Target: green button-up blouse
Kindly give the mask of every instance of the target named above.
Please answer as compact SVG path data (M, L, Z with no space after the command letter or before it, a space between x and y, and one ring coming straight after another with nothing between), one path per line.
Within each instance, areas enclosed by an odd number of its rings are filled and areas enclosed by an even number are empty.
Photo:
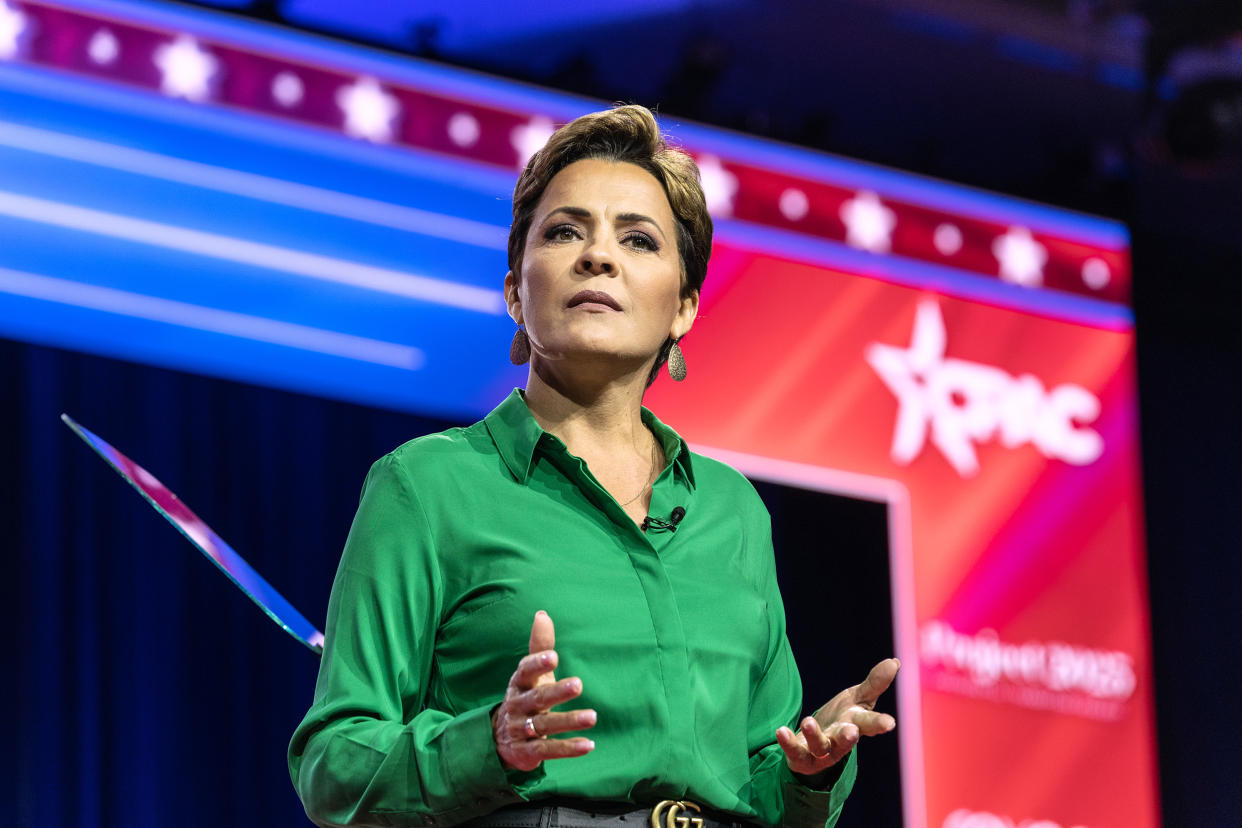
M540 429L517 389L481 422L410 441L377 461L368 473L329 601L325 647L312 704L288 749L291 777L310 817L320 825L452 825L511 803L557 796L633 802L641 808L665 799L684 799L767 826L832 826L855 779L854 754L831 789L819 792L797 783L773 737L778 725L796 726L803 700L775 576L769 515L750 483L731 467L690 451L678 435L643 408L643 420L662 443L668 463L653 485L650 514L667 518L680 505L686 513L675 531L641 530L560 439ZM582 757L546 761L532 773L505 771L496 753L489 717L527 647L532 617L544 608L556 624L557 677L581 676L583 694L565 707L598 710L594 751Z

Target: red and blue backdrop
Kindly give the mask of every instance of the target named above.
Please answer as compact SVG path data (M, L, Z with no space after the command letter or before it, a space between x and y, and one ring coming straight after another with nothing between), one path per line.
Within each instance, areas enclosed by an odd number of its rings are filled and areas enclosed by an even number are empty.
M725 459L756 479L880 504L885 512L894 650L905 664L898 690L901 814L907 828L1156 826L1158 815L1151 656L1139 468L1129 236L1118 223L690 124L664 124L699 162L718 230L699 321L684 344L691 378L653 386L647 403L702 451ZM518 170L556 125L601 104L183 8L135 2L0 0L0 334L21 341L430 418L405 429L477 419L524 378L505 358L512 328L501 299L511 189ZM42 806L76 824L112 824L120 809L107 795L107 721L128 705L123 693L102 693L74 716L89 723L85 738L65 724L52 744L20 732L19 814L37 820ZM218 468L141 455L82 414L79 418L166 481L251 490L234 507L258 509L295 474L315 476L302 454L334 436L325 421L288 424L302 441L262 478L205 482ZM48 688L101 681L108 655L91 642L84 678L75 659L19 684L25 703L49 715ZM212 717L295 715L309 700L236 691L229 705L194 709L193 723L210 728ZM115 387L94 389L162 429L185 404L150 391L140 404ZM131 628L105 645L125 651L140 640L148 668L172 657L178 642ZM240 549L277 586L304 567L296 553ZM76 800L44 806L65 755L79 750ZM55 526L74 510L51 493L23 512L31 527ZM47 648L79 640L36 613L18 632ZM28 356L24 389L68 383L46 357ZM827 531L822 557L805 562L804 576L831 582L839 549ZM177 799L130 779L154 810L148 824L166 824ZM94 539L91 564L72 543L56 567L101 567L107 540ZM65 602L115 614L117 604L80 586ZM33 576L54 581L53 564L26 563ZM279 431L279 416L264 408L255 415ZM165 577L199 578L188 563ZM323 607L300 606L314 623ZM286 641L291 660L309 658Z

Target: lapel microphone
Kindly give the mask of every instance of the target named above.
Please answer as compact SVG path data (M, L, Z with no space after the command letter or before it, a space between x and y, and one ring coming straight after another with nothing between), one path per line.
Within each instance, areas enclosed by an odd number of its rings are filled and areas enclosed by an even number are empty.
M678 525L685 516L686 511L683 507L679 506L673 509L667 521L650 515L646 516L641 525L641 530L646 531L649 529L653 531L666 531L675 532Z

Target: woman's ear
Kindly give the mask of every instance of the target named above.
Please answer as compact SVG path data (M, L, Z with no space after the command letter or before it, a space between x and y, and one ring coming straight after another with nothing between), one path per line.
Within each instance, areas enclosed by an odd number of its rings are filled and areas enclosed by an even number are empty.
M524 324L521 307L521 302L518 290L518 281L511 270L506 275L504 281L504 295L508 313L515 323L519 325Z
M696 289L686 296L682 297L680 307L670 330L670 337L675 341L679 340L689 332L697 316L700 294Z

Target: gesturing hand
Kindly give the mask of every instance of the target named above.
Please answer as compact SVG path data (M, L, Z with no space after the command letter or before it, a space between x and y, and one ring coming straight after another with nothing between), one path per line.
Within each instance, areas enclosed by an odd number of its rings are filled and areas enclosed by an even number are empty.
M864 681L839 693L812 716L804 718L796 734L787 727L781 727L776 732L777 741L784 752L789 767L795 773L808 776L820 773L845 758L863 735L871 736L891 731L896 725L892 716L874 711L875 702L892 683L900 666L898 659L889 658L873 667Z
M553 672L559 660L553 649L555 642L553 621L541 610L535 614L530 637L529 654L522 659L510 680L504 700L493 713L492 720L496 749L505 768L527 771L535 769L543 760L581 756L593 750L594 742L587 738L547 739L547 735L591 728L596 722L596 711L588 709L553 713L551 708L577 697L582 693L582 683L577 677L556 681Z

